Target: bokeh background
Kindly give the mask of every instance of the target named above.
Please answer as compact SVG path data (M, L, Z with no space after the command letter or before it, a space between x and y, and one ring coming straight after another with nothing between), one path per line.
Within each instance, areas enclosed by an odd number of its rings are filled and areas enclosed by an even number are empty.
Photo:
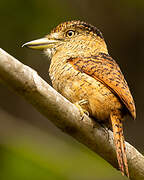
M137 118L135 122L130 118L124 123L126 139L139 150L144 153L144 73L144 1L138 0L120 0L116 1L112 0L81 0L1 0L0 3L0 47L19 59L20 61L36 70L48 83L50 83L48 73L49 62L42 52L30 50L25 48L21 48L22 44L28 41L42 37L51 31L50 30L61 22L69 20L78 19L83 20L92 24L99 28L102 32L108 45L109 52L114 59L118 62L127 80L136 103L137 111ZM66 135L59 130L22 98L12 92L6 87L0 84L0 179L3 180L81 180L116 180L128 179L121 176L121 174L101 158L81 144L77 142L72 138Z

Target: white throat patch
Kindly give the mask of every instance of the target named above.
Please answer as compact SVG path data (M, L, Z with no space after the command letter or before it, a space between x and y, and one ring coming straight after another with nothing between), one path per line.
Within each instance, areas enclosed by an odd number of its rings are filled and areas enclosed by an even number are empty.
M44 52L46 56L49 56L47 57L51 60L56 50L54 49L56 48L49 48L44 51Z

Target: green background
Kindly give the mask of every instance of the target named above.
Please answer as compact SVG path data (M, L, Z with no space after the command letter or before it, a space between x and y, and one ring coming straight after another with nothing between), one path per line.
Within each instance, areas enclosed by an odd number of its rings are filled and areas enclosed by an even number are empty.
M22 44L28 41L40 38L49 33L51 29L63 21L79 19L93 24L101 30L104 36L109 49L109 53L117 62L120 66L127 80L136 103L137 111L137 118L135 122L130 118L124 123L126 139L140 151L144 152L143 132L144 122L143 120L144 116L144 85L143 81L144 75L144 48L143 44L144 38L144 2L139 0L136 1L132 0L120 0L116 1L112 0L105 0L100 1L96 0L44 0L0 0L0 47L2 48L25 64L33 68L50 84L48 73L49 62L42 52L30 50L31 49L21 48ZM116 180L128 179L121 176L121 174L110 165L94 153L70 137L64 134L41 115L30 105L20 97L8 90L8 88L0 84L0 180L80 180Z

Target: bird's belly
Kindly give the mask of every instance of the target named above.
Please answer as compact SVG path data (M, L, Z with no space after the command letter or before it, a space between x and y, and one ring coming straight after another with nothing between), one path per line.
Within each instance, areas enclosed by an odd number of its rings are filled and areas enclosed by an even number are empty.
M100 120L107 120L109 117L111 110L117 109L121 109L122 105L118 98L106 87L100 82L95 79L84 73L79 72L68 65L69 66L66 66L64 72L62 68L61 73L59 68L59 74L55 73L53 74L52 83L54 88L70 101L73 103L75 103L81 100L86 100L89 102L80 106L84 109L89 112L90 115Z

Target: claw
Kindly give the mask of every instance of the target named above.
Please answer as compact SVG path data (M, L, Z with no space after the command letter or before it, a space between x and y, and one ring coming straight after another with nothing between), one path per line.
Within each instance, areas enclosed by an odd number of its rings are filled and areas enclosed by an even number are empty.
M81 120L83 120L84 116L85 113L88 117L89 116L89 112L81 107L81 105L87 104L88 102L88 100L83 100L85 99L81 100L73 104L79 109L79 111L81 116Z

